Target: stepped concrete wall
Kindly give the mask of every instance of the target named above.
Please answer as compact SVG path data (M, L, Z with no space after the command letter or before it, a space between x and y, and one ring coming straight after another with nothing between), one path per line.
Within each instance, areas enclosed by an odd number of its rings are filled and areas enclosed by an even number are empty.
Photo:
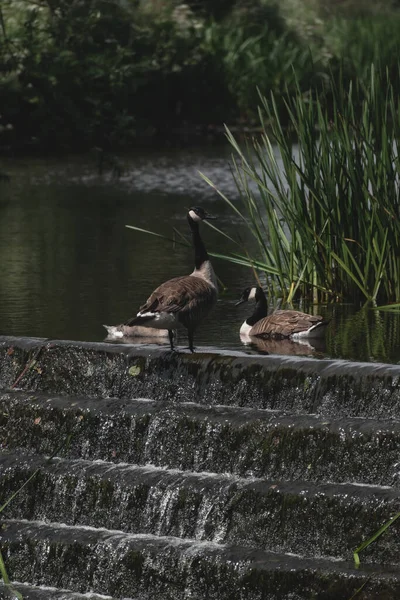
M400 366L276 356L254 356L233 352L173 353L161 348L0 337L0 496L2 503L20 490L4 509L0 546L13 587L2 587L3 597L11 597L15 589L26 599L82 600L84 594L136 600L200 599L221 600L323 599L349 600L357 590L359 600L400 598L400 538L398 521L361 554L362 568L355 569L351 552L400 509Z

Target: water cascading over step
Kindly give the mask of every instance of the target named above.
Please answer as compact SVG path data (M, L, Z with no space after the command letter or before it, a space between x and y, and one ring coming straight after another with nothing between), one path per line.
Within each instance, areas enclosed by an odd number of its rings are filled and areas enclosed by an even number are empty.
M160 348L9 338L0 338L0 503L21 489L4 510L0 545L12 586L26 599L79 600L87 595L138 600L255 600L324 598L349 600L358 591L359 600L400 598L400 538L398 521L361 554L362 566L355 570L351 552L400 509L400 367L280 356L253 356L237 353L173 353ZM12 597L10 588L3 587L3 597Z

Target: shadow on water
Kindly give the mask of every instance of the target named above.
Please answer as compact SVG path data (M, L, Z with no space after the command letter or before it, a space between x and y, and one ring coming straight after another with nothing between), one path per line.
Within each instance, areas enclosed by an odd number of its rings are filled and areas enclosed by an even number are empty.
M231 198L237 197L229 166L229 150L225 148L205 148L197 150L171 150L169 154L156 152L125 157L122 177L116 181L108 174L98 177L94 157L75 157L71 159L20 159L5 165L12 181L0 189L0 333L5 334L97 341L104 339L103 323L116 325L130 317L156 285L172 276L188 273L192 267L192 253L190 249L126 229L128 223L171 236L173 226L186 235L185 209L199 202L219 218L218 226L236 237L239 231L245 243L251 246L251 240L237 218L228 213L226 206L198 175L200 169ZM326 338L326 347L259 342L243 347L238 332L241 324L251 310L248 304L237 309L233 306L243 288L255 281L249 269L215 260L215 270L228 291L221 295L215 311L197 333L196 344L252 352L285 353L393 362L400 361L400 315L357 310L350 306L330 306L314 307L313 311L331 319ZM221 252L230 250L229 242L208 229L203 233L209 249ZM183 333L179 342L188 345Z

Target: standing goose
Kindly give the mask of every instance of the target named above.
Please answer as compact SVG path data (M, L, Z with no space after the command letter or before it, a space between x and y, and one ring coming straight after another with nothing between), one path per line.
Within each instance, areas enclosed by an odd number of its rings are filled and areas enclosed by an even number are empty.
M235 304L237 306L253 298L256 302L255 310L251 316L245 320L240 329L240 334L244 336L264 338L300 340L306 338L318 338L323 337L325 333L325 329L329 322L319 315L315 316L295 310L278 310L268 316L268 305L264 292L261 287L249 287L244 290L240 300Z
M160 285L149 297L144 305L140 307L137 316L126 322L126 326L140 326L161 329L167 329L171 347L173 351L173 332L180 323L188 330L189 348L194 353L193 341L195 330L200 322L216 304L217 298L217 280L199 231L199 222L212 217L199 207L194 207L189 210L187 217L192 236L195 253L195 269L190 275L174 278Z

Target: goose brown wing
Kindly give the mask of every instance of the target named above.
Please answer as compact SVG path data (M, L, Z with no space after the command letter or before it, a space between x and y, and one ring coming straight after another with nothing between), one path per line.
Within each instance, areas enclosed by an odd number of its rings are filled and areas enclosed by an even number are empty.
M322 317L309 315L298 311L288 310L279 310L259 321L251 328L251 335L257 336L288 337L296 333L308 330L311 327L322 321Z
M196 306L203 301L207 301L215 295L216 300L216 293L211 285L199 277L185 276L172 279L160 285L150 296L144 305L140 307L139 313L153 312L158 313L162 312L173 313L184 313L191 310Z

